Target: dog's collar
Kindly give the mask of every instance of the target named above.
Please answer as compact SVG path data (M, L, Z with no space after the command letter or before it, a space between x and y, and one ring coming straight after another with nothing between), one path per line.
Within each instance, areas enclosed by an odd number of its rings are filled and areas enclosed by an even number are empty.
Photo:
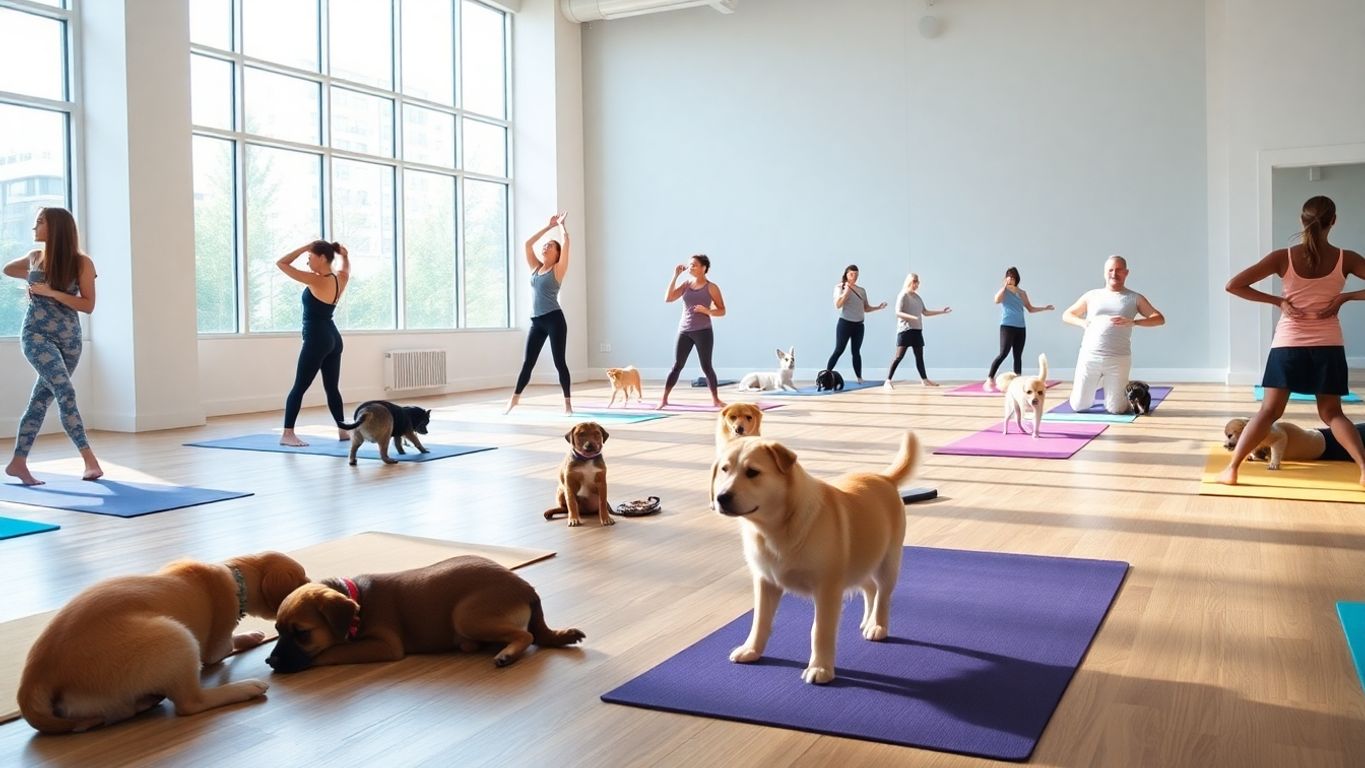
M591 461L601 456L600 451L590 456L585 456L581 454L575 449L571 449L571 453L574 459L578 461Z
M247 612L247 590L244 576L238 568L229 566L235 581L238 606L238 621L244 618Z
M352 640L357 636L360 622L359 599L359 589L353 580L342 576L340 580L345 588L349 598L356 603L357 608L347 632L346 637L347 641Z

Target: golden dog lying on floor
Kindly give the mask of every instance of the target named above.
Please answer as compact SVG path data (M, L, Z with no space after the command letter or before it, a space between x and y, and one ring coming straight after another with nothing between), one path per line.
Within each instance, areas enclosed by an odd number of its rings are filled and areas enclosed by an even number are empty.
M505 645L494 659L498 667L515 662L533 642L542 647L560 647L580 642L585 636L579 629L553 630L546 626L539 597L532 586L507 568L481 556L456 556L426 567L391 573L329 579L304 585L288 596L280 607L277 620L278 641L267 661L276 672L294 672L316 665L395 661L409 653L474 652L485 642Z
M221 565L177 560L153 575L116 577L96 584L81 592L57 613L32 646L23 671L17 699L24 719L44 734L80 731L125 720L170 698L178 715L188 715L261 696L269 686L264 681L249 679L210 688L201 688L200 666L217 663L234 651L259 645L265 637L258 632L234 636L233 629L245 614L272 618L285 596L308 581L302 565L277 551L232 558Z
M887 638L891 595L899 575L906 524L904 505L897 487L914 472L919 449L914 433L906 433L895 461L883 473L850 473L829 484L806 473L791 450L774 441L757 438L735 439L713 464L711 488L714 508L722 514L739 519L745 556L752 575L755 606L752 628L744 644L733 650L729 659L743 664L760 659L767 644L778 603L784 591L813 597L815 606L811 657L801 679L808 683L827 683L835 678L835 643L845 590L861 588L865 602L861 630L865 639L878 641Z

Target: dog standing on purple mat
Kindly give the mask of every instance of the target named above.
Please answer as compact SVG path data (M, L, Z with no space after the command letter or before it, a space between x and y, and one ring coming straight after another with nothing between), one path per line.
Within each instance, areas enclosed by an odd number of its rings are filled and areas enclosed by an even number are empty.
M789 592L810 596L815 602L811 657L801 679L807 683L824 684L835 678L835 646L844 596L849 589L861 588L865 602L861 630L864 638L875 642L887 639L891 596L899 576L907 516L897 487L914 473L919 449L915 434L906 432L894 463L881 473L850 473L830 483L811 476L798 464L796 454L776 441L750 437L735 438L719 455L712 468L711 497L716 511L739 520L746 560L752 575L755 609L749 637L729 655L732 662L750 663L762 658L782 593Z

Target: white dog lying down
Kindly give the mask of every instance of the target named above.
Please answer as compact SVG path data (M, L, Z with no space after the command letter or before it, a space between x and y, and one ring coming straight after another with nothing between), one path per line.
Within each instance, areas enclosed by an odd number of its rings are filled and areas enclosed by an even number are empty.
M794 346L785 352L780 349L776 349L776 354L779 361L779 369L775 372L755 372L746 374L742 379L739 385L740 390L757 391L796 390L793 379L795 365Z

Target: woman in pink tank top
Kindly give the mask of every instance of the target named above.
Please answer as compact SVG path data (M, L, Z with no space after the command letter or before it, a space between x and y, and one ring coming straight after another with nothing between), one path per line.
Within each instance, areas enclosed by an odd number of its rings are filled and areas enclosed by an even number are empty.
M1365 260L1358 253L1332 246L1327 237L1336 220L1336 206L1330 198L1319 195L1306 201L1301 212L1302 244L1275 251L1231 278L1225 290L1247 300L1276 305L1281 311L1262 381L1264 393L1260 411L1243 428L1229 464L1217 478L1220 483L1236 485L1241 462L1269 435L1272 426L1283 414L1292 392L1315 395L1319 415L1361 470L1360 483L1365 486L1365 449L1359 432L1341 410L1341 397L1348 394L1348 369L1338 311L1346 301L1365 299L1365 290L1342 293L1348 275L1365 278ZM1273 274L1282 277L1283 296L1276 296L1251 287Z

